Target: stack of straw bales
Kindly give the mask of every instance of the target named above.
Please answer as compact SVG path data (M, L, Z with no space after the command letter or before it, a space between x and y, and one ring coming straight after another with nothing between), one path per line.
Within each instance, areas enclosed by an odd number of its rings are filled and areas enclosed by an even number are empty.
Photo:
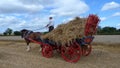
M64 44L69 43L73 40L77 38L82 38L84 35L84 31L87 18L82 18L76 17L76 18L64 24L59 25L59 26L52 31L42 36L43 39L48 39L56 42L57 44L58 42L61 43L62 45L66 45Z

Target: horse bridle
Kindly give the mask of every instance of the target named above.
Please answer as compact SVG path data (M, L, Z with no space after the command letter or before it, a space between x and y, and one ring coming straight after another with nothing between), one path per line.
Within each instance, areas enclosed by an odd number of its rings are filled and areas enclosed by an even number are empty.
M23 38L28 38L28 37L32 32L33 34L33 31L29 31L31 30L27 31L23 34Z

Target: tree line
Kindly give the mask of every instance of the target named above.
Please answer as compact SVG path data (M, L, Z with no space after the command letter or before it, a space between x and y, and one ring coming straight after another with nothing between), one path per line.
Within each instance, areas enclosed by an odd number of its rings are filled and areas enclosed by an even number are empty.
M17 36L21 35L20 31L13 31L11 28L7 28L5 31L4 33L3 31L3 35L6 36L13 36L11 35L16 36Z
M101 26L98 26L96 34L99 35L120 35L120 29L118 29L114 27L105 27L101 28ZM4 31L2 35L7 36L11 35L16 36L17 36L21 35L20 31L14 31L10 28L7 28L5 31L5 33Z
M102 28L99 26L98 25L97 34L100 35L120 35L120 29L114 28L116 27L106 27Z

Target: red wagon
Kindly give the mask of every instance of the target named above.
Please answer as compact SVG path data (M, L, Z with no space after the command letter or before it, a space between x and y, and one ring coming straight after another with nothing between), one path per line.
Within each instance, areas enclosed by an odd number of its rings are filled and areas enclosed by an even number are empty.
M34 42L42 45L42 55L47 58L49 58L53 56L53 51L55 50L59 53L61 54L62 58L68 62L77 62L80 58L82 56L87 56L91 53L92 49L92 47L91 43L94 38L93 34L94 35L95 34L99 20L99 18L95 15L92 14L88 16L87 21L85 27L84 33L84 37L81 38L77 38L70 43L69 45L65 44L64 46L56 44L55 42L47 39L44 39L44 41L39 41L39 42L32 39L28 39Z

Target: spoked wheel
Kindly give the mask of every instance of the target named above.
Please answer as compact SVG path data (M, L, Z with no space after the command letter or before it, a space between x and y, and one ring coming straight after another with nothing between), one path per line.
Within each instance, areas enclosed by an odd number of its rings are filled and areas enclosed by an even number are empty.
M92 48L91 44L87 44L87 45L82 46L82 54L83 56L87 56L91 53L92 49Z
M65 61L66 60L68 62L76 62L80 59L81 53L81 47L75 42L76 43L69 45L71 46L62 46L61 49L61 55Z
M42 55L47 58L49 58L53 56L53 50L52 46L48 45L44 45L42 48Z

